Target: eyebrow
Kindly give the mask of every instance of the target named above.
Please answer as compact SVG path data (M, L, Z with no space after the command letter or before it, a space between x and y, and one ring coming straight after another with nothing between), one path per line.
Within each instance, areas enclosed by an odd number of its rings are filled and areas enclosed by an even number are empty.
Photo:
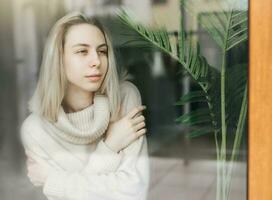
M79 46L90 47L90 45L88 44L82 43L78 43L80 44L76 44L72 46L72 48L75 47ZM105 43L101 44L96 47L99 48L106 46L104 47L108 47L109 46Z

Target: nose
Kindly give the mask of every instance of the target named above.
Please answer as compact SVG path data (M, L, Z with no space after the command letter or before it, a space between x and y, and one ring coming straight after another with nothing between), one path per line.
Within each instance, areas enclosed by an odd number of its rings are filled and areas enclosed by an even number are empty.
M89 66L92 67L99 67L100 65L100 59L96 51L94 52L90 55L89 62Z

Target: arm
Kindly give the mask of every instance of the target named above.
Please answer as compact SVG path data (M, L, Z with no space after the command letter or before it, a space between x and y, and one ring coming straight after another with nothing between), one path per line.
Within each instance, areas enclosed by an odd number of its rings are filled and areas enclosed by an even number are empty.
M111 151L101 140L95 152L91 154L89 163L82 171L76 172L68 172L56 167L50 167L50 172L45 182L43 190L45 194L48 198L61 199L93 199L97 200L104 199L110 200L111 199L145 199L148 186L149 170L146 140L145 136L142 136L126 148L122 150L121 155ZM38 148L33 140L32 142L30 137L25 138L25 143L30 143L30 145L24 145L29 151L35 152L34 159L39 165L45 166L47 159L42 150ZM123 99L131 104L126 103L124 104L129 105L122 110L124 115L131 107L135 106L135 102L140 103L135 97L139 97L139 93L135 92ZM106 153L107 151L108 159L103 158L102 153ZM120 161L120 157L123 156L121 164ZM110 161L109 159L114 158Z
M50 165L49 173L43 187L43 191L46 196L51 199L70 200L80 199L99 200L118 200L122 199L126 200L138 199L136 200L144 199L147 191L148 179L148 164L146 148L146 140L144 136L143 136L124 150L124 158L117 171L105 173L102 172L98 173L91 172L85 169L77 172L70 172L54 168ZM37 171L42 171L41 168L47 165L45 156L40 154L36 147L35 154L31 155L31 156L37 165Z

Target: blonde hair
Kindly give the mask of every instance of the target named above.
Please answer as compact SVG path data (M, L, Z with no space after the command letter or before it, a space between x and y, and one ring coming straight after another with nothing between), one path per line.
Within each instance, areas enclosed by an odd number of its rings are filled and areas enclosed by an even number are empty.
M119 86L119 81L113 48L109 37L102 26L96 18L88 18L80 13L76 12L67 15L58 20L51 30L47 39L45 47L38 81L37 86L33 95L29 102L29 110L45 118L50 121L55 122L57 121L58 113L62 103L67 85L67 80L64 69L63 59L65 36L71 26L79 24L88 24L93 25L100 29L104 35L108 48L108 68L107 73L101 86L99 92L108 96L111 116L111 120L117 119L120 109L121 100Z

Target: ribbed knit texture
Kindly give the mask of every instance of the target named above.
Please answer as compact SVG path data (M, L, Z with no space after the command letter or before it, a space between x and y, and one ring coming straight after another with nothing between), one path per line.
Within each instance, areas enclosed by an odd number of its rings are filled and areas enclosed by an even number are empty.
M97 139L104 133L108 126L110 115L108 98L103 95L96 95L94 98L94 104L87 108L78 112L66 114L61 106L59 114L58 120L56 123L49 125L54 132L63 139L75 144L88 144L93 142Z
M74 126L78 129L82 131L88 132L86 131L91 130L94 125L93 126L94 112L94 106L93 104L88 107L80 111L71 113L66 113L66 115L68 119L73 125Z

